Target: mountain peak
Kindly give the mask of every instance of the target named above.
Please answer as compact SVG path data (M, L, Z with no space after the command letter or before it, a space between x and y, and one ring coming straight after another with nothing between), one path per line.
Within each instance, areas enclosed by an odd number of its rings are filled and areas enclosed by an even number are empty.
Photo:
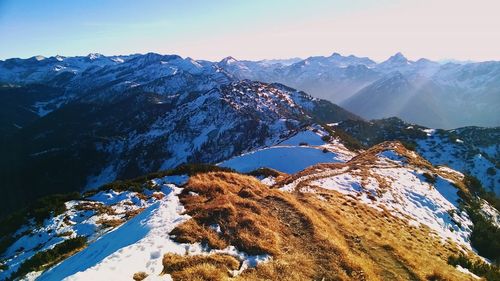
M34 59L38 61L41 61L46 59L47 58L41 55L38 55L31 58Z
M174 60L182 58L181 57L177 55L163 55L151 52L149 52L149 53L135 57L134 60L141 61L139 62L148 64L153 63L159 63L162 61L169 61Z
M403 66L409 64L409 60L400 52L398 52L390 57L385 61L381 63L381 65L388 66Z
M93 60L103 57L103 55L99 53L91 53L87 55L87 58L91 60Z
M398 52L392 56L387 60L389 61L402 62L406 62L409 60L400 52Z
M421 58L417 60L417 62L424 63L429 63L433 61L430 60L425 58Z
M401 57L405 58L405 56L401 53L403 52L398 52L392 56L395 57Z
M221 60L221 63L226 64L231 64L237 62L238 60L231 56L228 56Z

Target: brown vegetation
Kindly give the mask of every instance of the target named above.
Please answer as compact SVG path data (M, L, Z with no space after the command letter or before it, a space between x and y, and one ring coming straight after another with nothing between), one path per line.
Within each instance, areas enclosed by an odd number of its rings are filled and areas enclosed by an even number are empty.
M86 201L85 201L75 206L75 210L80 211L95 211L97 215L103 215L101 214L111 215L115 215L116 213L114 209L110 206L104 204L100 202Z
M374 168L383 168L400 167L396 164L392 165L383 165L377 161L379 153L389 150L393 150L399 155L403 157L405 164L425 171L423 176L427 179L427 175L432 175L434 182L437 175L448 179L455 183L461 194L468 197L469 191L458 174L449 172L435 167L426 160L414 152L406 148L403 144L398 141L388 141L376 145L354 157L346 163L325 163L317 164L307 168L300 172L295 174L278 178L273 188L277 188L290 183L295 182L297 191L304 187L310 187L310 183L315 180L345 173L361 177L362 186L366 184L370 177L377 181L381 193L390 188L389 182L383 177L371 171Z
M126 221L127 221L134 217L143 211L146 208L142 207L144 208L133 209L135 210L130 210L126 212L125 213L124 217L122 218Z
M133 275L133 280L137 281L141 281L147 278L148 276L148 274L144 272L138 272Z
M233 173L216 172L196 175L190 178L184 191L181 200L192 219L173 230L172 234L176 236L178 242L202 242L213 248L220 249L229 245L233 245L251 254L277 253L277 234L273 229L273 221L261 219L270 213L263 214L263 209L257 202L268 188L252 177ZM217 224L221 229L221 234L218 234L209 227ZM191 196L188 192L195 192L199 196Z
M232 245L250 254L270 254L273 259L252 269L247 269L234 278L240 280L445 280L472 280L470 276L464 274L447 264L447 258L461 251L452 243L443 241L427 227L416 227L409 225L405 219L395 217L387 211L378 211L351 198L334 191L322 190L317 193L288 193L267 187L252 177L229 172L214 172L191 176L181 196L181 200L191 218L171 232L177 242L201 242L212 248L219 249ZM174 280L226 280L231 276L230 271L238 268L237 260L230 264L223 262L213 256L165 255L164 260L164 273L170 273ZM342 168L343 164L320 164L301 172L301 176L312 175L319 171ZM299 178L293 175L278 183L275 188ZM214 224L221 228L219 233L214 230ZM413 159L422 165L427 164L419 159ZM359 158L359 162L368 160Z
M124 220L122 219L99 219L96 223L101 225L101 227L105 228L109 228L109 227L113 228L118 226L124 223Z
M162 261L164 268L162 273L170 274L174 280L222 280L226 279L232 275L231 272L238 269L241 263L235 258L228 255L218 254L206 255L182 256L175 254L166 254Z
M433 272L433 273L429 275L426 277L428 281L452 281L449 278L445 277L442 273L438 272Z

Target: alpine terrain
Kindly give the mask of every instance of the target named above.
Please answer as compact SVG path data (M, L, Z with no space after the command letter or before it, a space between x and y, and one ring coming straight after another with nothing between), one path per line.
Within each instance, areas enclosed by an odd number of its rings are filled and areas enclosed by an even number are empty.
M315 56L299 61L239 61L229 56L218 64L237 77L269 82L279 82L307 92L316 97L326 99L339 104L345 108L367 119L377 119L396 116L406 121L434 128L451 129L470 125L485 126L500 126L500 117L497 109L500 105L499 85L500 77L500 61L474 62L452 62L440 63L423 58L416 61L409 60L402 53L397 53L385 61L378 63L368 58L351 55L343 56L334 52L330 57Z
M3 199L0 210L0 280L380 280L500 280L500 172L498 94L500 64L496 62L443 64L426 60L410 61L399 53L382 63L354 56L311 57L307 59L239 61L231 57L217 62L150 53L119 56L90 55L73 57L40 57L0 60L0 127L1 137L0 180Z

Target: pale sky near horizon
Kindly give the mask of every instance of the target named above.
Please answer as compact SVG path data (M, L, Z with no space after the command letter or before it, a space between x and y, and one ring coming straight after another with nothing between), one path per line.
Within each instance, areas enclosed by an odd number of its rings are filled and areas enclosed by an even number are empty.
M255 0L251 1L217 0L149 0L145 1L125 0L56 0L48 1L26 0L0 0L0 58L64 55L84 55L94 52L110 55L155 52L165 54L177 54L198 59L219 60L229 55L239 59L262 59L304 57L316 55L329 55L334 52L364 56L380 61L399 51L411 59L424 57L435 60L450 59L483 61L488 60L500 60L500 0L307 0Z

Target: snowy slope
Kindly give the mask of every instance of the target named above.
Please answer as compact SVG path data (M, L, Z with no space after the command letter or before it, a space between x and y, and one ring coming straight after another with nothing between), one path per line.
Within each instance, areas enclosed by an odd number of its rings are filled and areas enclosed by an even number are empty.
M276 145L266 148L255 150L229 159L218 164L219 166L232 168L240 172L249 172L264 167L271 168L279 171L290 174L298 172L312 165L320 163L327 163L344 162L352 158L355 154L349 151L341 144L336 139L329 144L320 138L327 133L317 128L311 127L306 130L300 132Z
M90 201L71 202L68 211L47 221L44 227L34 229L43 236L25 235L9 248L17 249L22 245L27 248L15 251L7 251L4 258L10 269L0 272L0 278L5 278L17 269L18 265L32 256L35 252L28 248L38 242L45 246L35 251L39 251L47 249L63 241L63 238L49 240L42 237L50 236L57 237L57 233L72 231L79 235L89 237L89 245L81 251L63 261L45 272L32 273L28 275L27 280L128 280L137 272L146 272L149 276L147 280L170 280L168 274L160 276L163 269L162 258L165 253L171 253L193 255L217 253L224 253L235 257L241 261L240 269L233 273L237 274L248 267L252 267L269 259L268 255L252 255L239 251L233 245L221 250L212 250L198 243L190 244L174 242L169 234L173 228L191 217L182 213L184 209L177 196L183 190L172 182L182 183L186 180L185 176L168 176L163 178L158 178L151 181L151 187L157 191L145 191L150 197L147 201L137 198L138 194L134 192L128 192L102 191L86 199ZM96 221L103 218L112 219L106 215L98 215L93 210L77 211L74 206L83 202L101 203L115 210L124 210L128 208L138 210L136 206L140 206L139 213L118 227L110 229L102 229ZM70 217L65 223L57 224L63 217Z
M469 238L472 224L467 215L459 211L457 202L458 198L456 194L457 190L446 180L439 178L433 189L424 179L420 172L414 173L404 168L383 168L370 170L375 174L381 176L388 181L391 188L378 199L376 194L382 189L374 178L368 179L367 184L363 185L360 177L344 174L314 181L311 184L327 189L336 190L343 193L359 197L362 202L374 207L383 206L392 213L400 216L410 218L410 223L425 224L438 233L443 239L450 238L463 245L469 245ZM368 198L370 194L377 199L373 201ZM453 212L458 213L452 216L448 213Z
M172 229L190 217L182 214L184 210L177 197L182 189L172 184L167 184L161 179L153 180L162 186L162 191L166 196L146 209L128 222L102 237L83 250L41 275L37 280L128 280L137 272L145 272L150 276L147 280L169 280L168 274L160 277L163 267L161 260L165 253L174 253L182 255L207 254L214 252L230 254L240 258L243 263L241 267L254 266L258 263L266 260L267 256L250 256L231 247L221 250L210 250L199 244L182 244L173 242L169 234Z
M41 227L32 223L21 228L17 233L16 242L9 247L2 257L9 269L0 272L0 278L5 278L17 270L20 264L31 257L38 251L49 249L71 237L84 236L88 238L88 246L44 272L33 272L27 275L26 280L129 280L136 272L145 272L148 276L146 280L171 280L169 274L161 274L163 269L162 258L165 253L184 255L207 255L219 252L230 255L240 260L240 268L231 273L235 276L246 269L271 260L270 255L253 255L240 251L232 245L220 250L215 250L199 243L177 243L169 233L177 226L190 219L179 199L183 185L189 178L185 175L161 177L148 181L149 188L141 192L105 190L93 192L83 199L66 202L67 209L64 213L46 220ZM264 178L263 183L269 180L283 192L304 192L309 193L334 192L371 207L380 212L388 212L413 226L428 228L434 236L444 241L451 240L465 250L472 250L469 238L471 233L472 223L468 215L459 205L461 199L457 194L458 189L452 183L463 178L462 174L446 167L435 168L414 152L406 149L398 142L385 142L359 154L349 153L336 139L326 144L320 137L327 133L316 126L311 126L276 145L233 158L220 164L245 172L261 167L271 167L291 174L277 179ZM483 201L485 215L490 217L499 225L500 213ZM297 173L293 172L307 163L314 164ZM119 220L117 224L111 226L105 223ZM291 153L284 153L281 159L278 152L283 150ZM322 153L323 148L334 152ZM435 180L430 182L429 173ZM198 196L195 192L188 196ZM304 151L317 151L311 154Z
M110 222L121 222L141 211L145 208L148 208L157 203L156 197L151 195L160 194L152 191L149 192L150 197L140 195L135 192L116 192L111 190L101 192L93 196L77 201L70 201L66 203L67 211L55 217L45 220L42 226L38 226L34 222L21 228L15 234L17 241L10 246L3 254L2 258L8 266L8 270L0 272L0 278L4 278L17 270L21 263L30 258L37 252L53 248L57 244L61 243L66 239L81 236L87 237L89 241L94 241L112 229L108 224Z
M399 140L414 145L417 152L434 165L442 165L450 167L456 170L476 177L487 191L494 191L499 195L500 177L500 172L498 164L500 160L500 147L498 143L500 136L500 127L485 128L479 127L467 127L450 130L441 130L431 129L415 124L405 122L400 119L394 117L366 122L367 121L352 120L341 122L332 128L339 127L368 147L388 140Z
M380 211L386 210L399 217L407 219L409 223L416 226L424 225L430 228L433 232L444 240L451 239L466 249L471 249L469 237L471 232L472 223L467 214L459 208L459 198L457 194L458 189L452 185L456 171L452 174L448 171L443 173L438 170L429 170L429 166L415 165L422 160L415 153L407 152L403 155L396 151L405 151L400 144L384 143L375 150L371 150L356 157L344 165L329 168L321 166L307 172L282 186L280 190L293 192L300 186L300 192L314 192L319 189L331 190L351 197ZM436 183L429 183L424 176L424 173L436 174Z
M316 113L322 113L321 118L329 122L336 122L356 116L330 103L282 85L245 80L241 81L233 80L217 69L205 64L196 65L193 61L176 57L140 57L129 60L134 63L125 75L131 75L139 83L141 79L148 82L124 91L117 89L124 85L122 79L112 80L118 83L100 85L99 75L90 73L87 81L100 89L83 89L67 87L77 98L34 122L34 126L27 126L1 149L6 156L0 165L8 170L7 174L26 173L43 187L34 190L18 177L11 177L7 185L15 187L9 190L12 195L18 191L29 201L51 192L63 192L69 189L93 188L114 180L139 176L143 174L174 167L184 163L216 163L242 153L276 144L303 127L312 123ZM76 168L55 159L75 159ZM8 163L9 156L19 160L20 166L13 166ZM170 75L167 68L186 68ZM161 69L160 73L144 70L149 67ZM108 66L110 74L116 74L115 66ZM180 79L175 84L172 75Z
M457 139L453 141L449 136L440 133L435 130L430 129L425 131L428 137L417 141L418 145L418 152L425 158L435 165L446 165L456 170L466 172L476 177L486 189L493 191L497 194L500 194L500 175L499 170L495 163L499 158L499 148L498 144L489 146L484 146L472 143L472 141ZM480 134L479 129L475 134Z
M286 173L295 173L317 163L330 162L340 162L336 154L329 152L324 153L319 149L307 147L276 147L266 148L241 155L218 164L223 167L229 167L241 172L250 172L262 167L267 167Z

